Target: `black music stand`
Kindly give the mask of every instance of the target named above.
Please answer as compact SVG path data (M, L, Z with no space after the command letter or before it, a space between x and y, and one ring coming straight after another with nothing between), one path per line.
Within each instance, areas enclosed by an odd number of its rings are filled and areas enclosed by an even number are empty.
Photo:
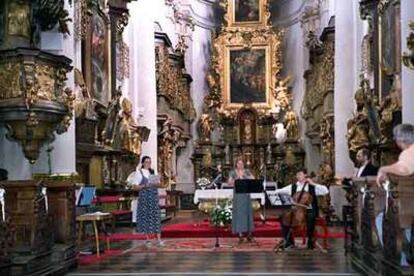
M263 180L259 179L238 179L236 180L235 181L235 192L238 193L263 193Z

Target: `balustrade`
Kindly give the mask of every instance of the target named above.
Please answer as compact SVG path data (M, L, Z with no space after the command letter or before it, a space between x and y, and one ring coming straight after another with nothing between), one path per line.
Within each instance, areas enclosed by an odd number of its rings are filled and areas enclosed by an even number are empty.
M412 261L414 244L410 234L414 231L413 225L414 217L414 177L405 177L391 176L389 184L379 187L377 186L375 177L361 178L354 178L352 186L347 189L347 197L351 205L350 210L352 217L351 231L348 233L352 233L351 242L352 263L360 270L368 274L376 275L380 274L389 275L410 275L414 274L414 269ZM408 263L404 264L405 260L404 256L407 257Z

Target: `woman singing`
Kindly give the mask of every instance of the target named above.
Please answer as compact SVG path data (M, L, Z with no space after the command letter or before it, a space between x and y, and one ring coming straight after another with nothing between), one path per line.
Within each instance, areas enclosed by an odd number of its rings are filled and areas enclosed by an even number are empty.
M242 243L244 240L244 234L247 234L247 241L250 242L253 240L252 233L254 231L253 208L252 210L251 198L249 193L236 193L234 188L233 197L232 222L232 230L233 234L238 234L239 238L239 243ZM235 169L229 173L229 184L234 186L235 180L242 179L252 179L254 178L250 171L244 168L244 163L242 159L237 159Z
M139 191L139 195L137 207L137 232L146 234L146 246L149 247L152 245L149 239L149 234L157 233L157 246L164 246L165 242L161 240L161 214L159 204L159 199L158 190L159 184L153 183L150 182L150 178L155 176L155 172L151 167L151 159L147 156L143 156L141 163L141 168L137 170L134 180L135 189Z

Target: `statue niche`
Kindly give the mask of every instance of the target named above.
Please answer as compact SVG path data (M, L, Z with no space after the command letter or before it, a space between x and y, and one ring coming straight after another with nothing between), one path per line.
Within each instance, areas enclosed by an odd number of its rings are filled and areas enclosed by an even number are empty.
M250 144L255 143L256 139L256 120L254 112L250 110L245 110L241 112L240 113L239 117L240 131L240 142L243 144Z

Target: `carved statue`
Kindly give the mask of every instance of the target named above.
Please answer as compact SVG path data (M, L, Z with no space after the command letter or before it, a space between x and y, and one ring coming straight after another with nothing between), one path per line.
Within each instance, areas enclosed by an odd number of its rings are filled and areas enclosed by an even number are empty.
M287 137L290 139L297 139L299 136L298 123L298 119L296 113L292 110L293 109L289 106L287 111L285 115L285 122L287 134Z
M279 81L277 86L276 88L272 88L274 94L276 107L280 110L286 110L290 104L291 102L291 97L289 91L288 85L291 80L291 76L289 76L284 79Z
M213 127L213 121L211 117L208 113L203 113L200 118L199 121L199 133L201 138L206 141L210 141L211 131L212 133Z
M369 136L369 123L367 117L368 116L361 111L356 114L354 118L349 120L347 124L347 130L348 147L352 157L354 157L357 151L362 148L368 147L370 143Z
M323 117L320 124L320 134L319 136L321 140L322 150L324 157L325 160L333 160L334 142L333 131L334 131L331 120L334 117Z
M401 85L399 77L395 76L393 87L389 95L383 99L383 101L380 107L381 115L379 125L381 133L381 143L385 143L389 142L392 138L393 116L395 111L400 110L402 105L401 100Z
M142 140L140 135L138 131L138 127L135 120L132 116L133 109L131 101L126 98L124 98L121 105L122 107L122 112L119 131L120 143L121 148L129 151L139 155L141 154L141 148Z
M332 167L329 163L325 162L320 165L319 172L321 180L321 184L330 184L334 178L334 172Z
M118 130L119 118L119 113L121 109L120 100L122 93L120 89L118 87L117 93L115 97L110 103L108 107L108 111L107 113L108 115L106 119L104 129L102 133L102 137L104 144L111 145L112 145L116 131L117 128Z
M253 139L252 126L252 122L249 117L245 117L243 120L244 130L243 128L243 133L244 135L243 140L248 143L251 143Z
M172 159L174 148L180 138L181 134L177 129L173 129L173 122L172 118L168 116L166 120L163 124L160 132L158 136L159 138L159 145L158 154L159 152L158 161L159 169L161 173L162 177L162 184L167 185L170 183L171 177L171 169L173 160Z
M29 4L22 3L18 3L12 2L14 3L10 3L9 10L7 17L8 21L8 35L22 36L30 39L31 32L30 21L30 8Z
M92 98L84 80L82 73L77 69L74 70L75 76L75 83L76 87L75 112L75 117L81 117L89 119L96 119L95 107L95 103Z

